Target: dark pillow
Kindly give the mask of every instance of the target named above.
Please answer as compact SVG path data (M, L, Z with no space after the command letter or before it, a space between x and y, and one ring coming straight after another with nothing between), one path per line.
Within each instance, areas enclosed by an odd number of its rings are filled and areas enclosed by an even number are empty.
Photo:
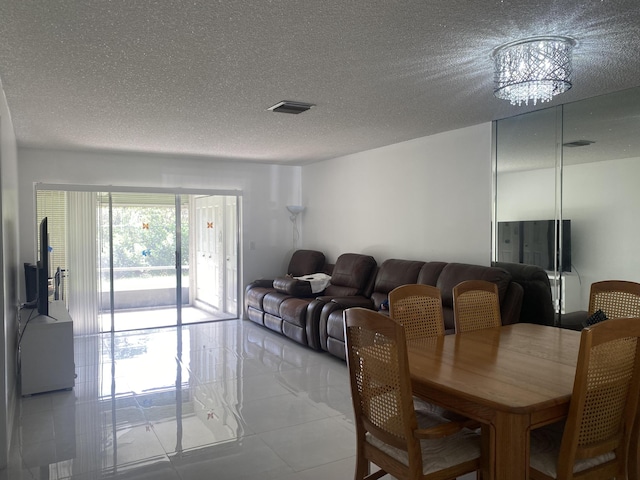
M596 311L590 316L585 320L584 325L586 327L596 324L602 321L607 320L607 317L603 311L599 309L599 310Z

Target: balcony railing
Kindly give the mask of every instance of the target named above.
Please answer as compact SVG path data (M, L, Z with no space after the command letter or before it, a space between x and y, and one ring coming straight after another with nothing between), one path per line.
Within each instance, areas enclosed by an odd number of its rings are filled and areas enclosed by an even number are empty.
M117 267L113 269L113 277L114 310L141 308L150 308L170 306L176 304L176 270L174 266L142 266L138 267ZM101 310L110 309L110 295L111 287L109 271L107 270L102 272L101 281ZM182 304L189 304L189 266L182 266Z

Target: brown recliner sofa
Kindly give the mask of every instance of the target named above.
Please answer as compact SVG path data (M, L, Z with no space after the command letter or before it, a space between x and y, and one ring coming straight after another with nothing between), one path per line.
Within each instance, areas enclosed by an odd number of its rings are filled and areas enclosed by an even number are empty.
M457 263L412 261L413 260L388 259L380 266L376 275L373 288L370 294L350 297L318 298L314 303L323 302L322 305L315 305L316 309L320 309L319 324L320 348L340 358L345 359L345 349L343 319L344 310L351 307L359 306L380 311L383 303L391 290L403 284L418 283L436 286L441 291L445 329L448 333L454 332L452 291L454 286L463 281L475 279L486 280L497 284L498 288L501 308L501 317L504 325L519 322L523 293L523 289L519 284L513 281L510 273L503 268Z
M372 256L353 253L346 253L339 256L334 265L326 265L315 271L306 271L297 275L276 278L270 281L260 280L249 284L245 289L245 308L249 319L306 346L319 350L319 309L309 308L319 294L328 299L336 295L345 298L349 296L363 295L367 292L377 264ZM307 281L293 278L308 275L322 271L331 275L329 283L323 292L314 293ZM290 266L290 272L295 270Z
M261 325L265 325L264 320L265 311L263 306L264 298L268 294L277 292L273 285L274 278L268 279L258 279L248 284L245 288L245 310L249 319L254 322ZM292 255L287 268L287 272L282 276L296 277L324 271L326 270L326 261L324 253L314 250L296 250ZM311 295L311 289L307 284L308 292Z

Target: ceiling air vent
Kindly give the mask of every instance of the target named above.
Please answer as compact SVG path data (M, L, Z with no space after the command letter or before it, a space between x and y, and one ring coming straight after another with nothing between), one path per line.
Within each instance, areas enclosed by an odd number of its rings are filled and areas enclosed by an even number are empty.
M595 143L595 141L585 140L577 140L572 142L564 143L563 146L568 147L580 147L587 146L591 144Z
M308 110L316 105L302 102L289 101L282 101L268 108L267 110L280 113L299 114Z

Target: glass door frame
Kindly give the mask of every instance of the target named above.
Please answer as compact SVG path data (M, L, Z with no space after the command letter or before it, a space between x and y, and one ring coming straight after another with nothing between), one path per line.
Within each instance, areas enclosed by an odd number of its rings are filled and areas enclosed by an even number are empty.
M53 184L37 183L34 190L34 198L38 190L108 193L168 194L175 196L176 214L176 252L181 251L180 247L182 242L180 217L183 197L203 195L208 196L232 196L236 198L236 226L234 234L236 241L234 247L239 254L236 259L236 270L241 272L242 258L241 213L242 191L236 190L220 190L173 188L138 187L122 186L113 186L62 184ZM181 289L182 283L182 267L179 257L175 256L177 281L176 294L178 316L176 325L182 326L181 309L182 293ZM107 333L114 332L114 313L113 290L111 287L110 296L110 302L111 328L98 333ZM113 247L110 240L109 247L110 263L110 285L113 285ZM240 299L240 289L242 282L241 274L237 277L235 297ZM239 319L239 302L236 306L235 316ZM110 237L112 236L110 218ZM111 200L110 202L110 216L111 214ZM190 223L195 220L190 218Z

